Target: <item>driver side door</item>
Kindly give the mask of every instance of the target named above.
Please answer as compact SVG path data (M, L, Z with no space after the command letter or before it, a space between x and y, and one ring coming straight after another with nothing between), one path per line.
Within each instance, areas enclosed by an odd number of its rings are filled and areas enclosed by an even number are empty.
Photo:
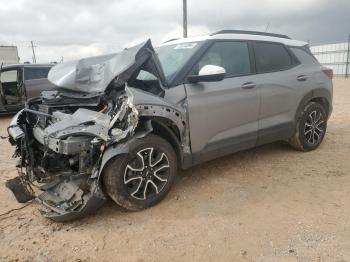
M248 43L244 41L217 41L212 44L206 52L194 66L189 75L198 75L199 70L206 65L216 65L224 68L226 72L225 78L221 81L217 82L209 82L187 83L185 85L187 96L191 144L191 148L193 155L194 164L205 161L224 155L235 152L255 146L257 139L259 110L260 102L257 83L257 76L255 75L252 60L252 51Z

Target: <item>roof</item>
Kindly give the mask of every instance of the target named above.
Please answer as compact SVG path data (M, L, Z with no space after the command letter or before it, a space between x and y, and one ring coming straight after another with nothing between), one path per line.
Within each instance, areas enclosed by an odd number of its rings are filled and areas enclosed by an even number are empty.
M24 68L28 68L45 67L52 67L56 65L57 64L11 64L9 65L3 65L2 69L16 68L20 67L22 68L26 67Z
M178 39L167 41L161 45L169 45L185 43L193 42L197 42L209 40L248 40L263 41L280 43L284 44L288 46L304 46L308 44L307 42L290 39L289 36L270 33L250 31L232 30L224 30L208 35L194 37Z

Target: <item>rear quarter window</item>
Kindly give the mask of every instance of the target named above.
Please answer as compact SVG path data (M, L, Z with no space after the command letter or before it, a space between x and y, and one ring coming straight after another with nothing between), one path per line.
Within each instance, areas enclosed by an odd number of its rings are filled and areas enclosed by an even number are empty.
M46 79L44 78L47 78L50 68L25 68L25 80Z
M254 50L256 62L257 72L260 73L272 72L285 70L292 67L293 63L292 57L291 57L286 48L283 44L273 43L257 42L254 46Z
M298 59L301 63L301 64L308 65L320 65L316 58L314 57L309 53L307 51L300 48L295 48L291 47L290 49Z

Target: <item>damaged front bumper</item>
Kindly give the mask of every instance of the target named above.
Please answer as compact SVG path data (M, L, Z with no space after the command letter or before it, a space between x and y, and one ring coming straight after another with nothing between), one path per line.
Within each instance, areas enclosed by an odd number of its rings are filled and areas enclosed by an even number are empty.
M98 180L94 180L89 186L88 192L85 192L81 184L86 182L82 179L71 180L67 180L61 181L49 188L45 188L45 192L39 195L36 199L46 208L41 211L42 215L55 221L62 222L77 219L85 216L94 212L104 204L106 200L106 197L102 191L100 186Z
M100 175L103 166L102 161L104 153L111 145L115 145L133 136L135 129L138 124L138 112L132 103L132 96L130 94L119 97L115 105L104 106L100 108L78 108L69 112L65 109L56 106L50 109L50 103L41 102L35 110L27 108L19 112L12 120L8 130L11 144L16 145L15 157L20 157L17 165L19 176L6 184L10 188L20 202L24 202L33 198L36 191L43 191L35 197L43 206L42 215L56 221L65 221L79 218L95 211L105 203L106 197L101 187Z

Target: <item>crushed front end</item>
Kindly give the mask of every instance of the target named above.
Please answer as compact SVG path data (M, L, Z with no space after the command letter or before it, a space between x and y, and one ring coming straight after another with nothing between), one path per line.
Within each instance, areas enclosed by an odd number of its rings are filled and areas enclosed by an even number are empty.
M51 69L48 76L49 81L57 87L54 91L44 91L41 96L27 102L25 108L13 118L8 129L11 144L17 147L14 156L19 159L17 166L19 176L9 181L6 186L11 189L19 202L26 202L35 197L44 206L43 215L57 221L64 221L78 218L95 210L105 202L106 197L102 190L100 178L104 166L112 157L128 151L121 152L121 148L127 148L129 141L146 135L153 130L149 119L141 119L142 109L147 116L146 107L136 109L133 101L136 88L143 91L141 97L148 97L152 93L152 100L164 95L164 89L168 84L157 56L150 40L147 41L118 53L87 58L58 64ZM155 76L157 80L144 81L136 78L142 70ZM164 114L173 112L163 105L159 112ZM152 117L157 110L153 109L149 117ZM38 190L43 193L37 194Z
M45 91L40 97L28 102L26 108L19 112L13 119L8 129L10 141L16 148L14 156L19 158L17 165L18 177L8 181L7 185L13 192L19 202L26 202L35 197L43 206L42 215L57 221L64 221L78 218L94 211L102 205L106 199L100 184L101 162L105 149L111 145L125 140L132 136L138 123L138 113L132 102L132 96L125 91L113 92L109 96L99 93L93 93L71 92L67 91Z

